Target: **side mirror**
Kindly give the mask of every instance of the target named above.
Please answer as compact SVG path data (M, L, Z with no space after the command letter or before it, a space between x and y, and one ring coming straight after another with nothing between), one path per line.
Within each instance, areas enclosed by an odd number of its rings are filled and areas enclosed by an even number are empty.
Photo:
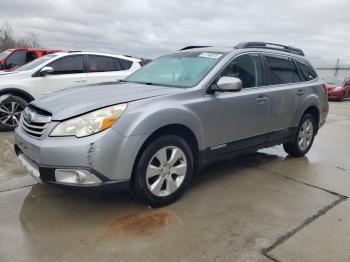
M53 72L53 68L48 66L43 67L40 71L40 75L43 76L44 76Z
M216 91L232 92L236 92L241 90L242 88L242 83L240 79L235 77L231 77L223 76L218 80L217 85L216 83L218 90Z

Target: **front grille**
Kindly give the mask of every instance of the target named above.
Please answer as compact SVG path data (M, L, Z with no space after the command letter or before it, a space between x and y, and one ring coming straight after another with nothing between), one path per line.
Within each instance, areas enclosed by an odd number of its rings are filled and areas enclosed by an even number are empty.
M26 121L25 120L23 116L22 116L20 121L20 125L23 131L29 135L38 138L42 138L43 135L47 127L48 123L37 123L33 122L29 123Z

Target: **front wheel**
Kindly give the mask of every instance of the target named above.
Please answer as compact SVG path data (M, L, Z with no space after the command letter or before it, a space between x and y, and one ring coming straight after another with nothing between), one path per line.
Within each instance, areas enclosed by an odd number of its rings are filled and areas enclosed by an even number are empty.
M316 122L314 116L310 114L305 114L302 118L296 133L295 137L293 138L293 142L283 144L284 149L288 154L292 156L299 157L304 156L310 149L313 143L316 132Z
M193 154L191 149L184 139L175 135L166 135L153 141L145 148L136 164L135 172L132 179L132 190L136 197L149 206L156 207L167 205L175 201L182 193L189 183L190 183L193 171Z
M11 131L15 129L19 123L20 118L21 114L24 109L28 104L28 102L22 98L17 96L12 95L0 103L0 131Z

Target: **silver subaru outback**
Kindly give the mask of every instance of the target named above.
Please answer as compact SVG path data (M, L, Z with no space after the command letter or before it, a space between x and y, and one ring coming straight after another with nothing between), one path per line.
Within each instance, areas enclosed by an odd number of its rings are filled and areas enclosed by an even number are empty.
M101 187L112 187L119 190L129 190L147 205L156 206L166 205L177 199L189 184L193 175L209 163L282 143L287 154L297 157L305 155L310 149L318 130L325 122L328 111L327 94L321 81L300 48L260 42L246 42L229 49L195 46L186 47L175 53L160 57L134 73L122 82L100 84L61 91L33 102L25 109L21 117L20 125L16 130L15 150L21 163L40 181L63 186L92 188Z

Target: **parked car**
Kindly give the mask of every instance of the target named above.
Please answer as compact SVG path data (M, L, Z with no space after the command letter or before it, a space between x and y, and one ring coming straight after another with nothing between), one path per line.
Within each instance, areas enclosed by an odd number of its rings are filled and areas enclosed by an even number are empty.
M343 98L347 98L350 97L350 78L336 77L332 77L328 78L323 78L326 83L326 87L328 94L328 98L331 100L337 100L341 101Z
M0 130L12 130L17 126L21 113L28 103L44 95L66 88L99 83L102 82L111 82L121 80L139 68L141 60L135 58L123 56L99 53L87 52L60 52L46 55L11 72L0 74Z
M113 186L120 190L128 188L147 205L158 206L169 204L178 198L189 184L193 175L209 163L282 143L287 154L298 157L305 155L310 149L320 127L325 123L328 112L327 95L316 72L299 48L256 42L241 43L234 48L190 48L158 58L132 74L123 82L107 85L102 88L98 85L62 91L32 102L24 111L20 126L15 131L15 150L22 164L37 178L47 183L70 187L100 188Z
M49 53L58 52L63 51L61 50L48 49L26 48L16 48L14 49L9 49L4 51L0 53L0 72L3 71L8 71L16 69L16 68L21 66L32 61Z

